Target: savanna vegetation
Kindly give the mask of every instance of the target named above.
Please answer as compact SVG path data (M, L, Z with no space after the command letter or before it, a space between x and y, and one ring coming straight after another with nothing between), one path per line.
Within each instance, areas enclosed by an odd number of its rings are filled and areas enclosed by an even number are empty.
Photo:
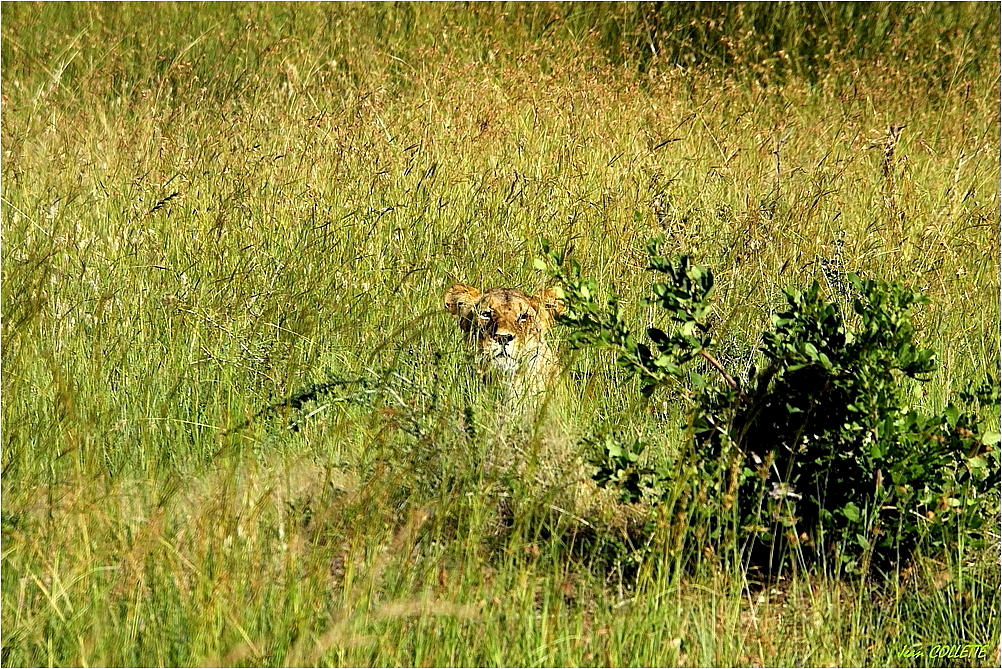
M4 3L2 18L2 655L3 665L820 665L999 666L999 488L998 484L1000 7L995 3L656 3L620 4L176 4ZM457 280L481 287L559 285L571 309L552 333L563 352L561 378L537 407L514 416L480 380L441 296ZM756 478L764 461L802 478Z

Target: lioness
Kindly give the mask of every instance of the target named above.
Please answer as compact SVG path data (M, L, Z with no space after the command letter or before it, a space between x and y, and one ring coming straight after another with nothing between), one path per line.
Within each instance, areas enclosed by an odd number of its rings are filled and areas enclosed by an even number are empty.
M502 426L513 427L516 416L530 417L523 412L535 408L532 399L539 396L555 378L558 367L557 356L545 337L565 307L552 290L544 290L532 296L516 289L494 288L483 292L464 284L455 284L444 293L444 308L457 318L460 329L475 342L482 372L500 385L505 397L504 408L495 414ZM487 466L512 469L526 484L521 490L535 491L551 510L570 514L586 523L599 522L606 526L625 527L633 521L632 508L618 503L618 495L612 488L600 489L591 478L592 468L577 451L574 425L566 424L567 412L557 411L532 429L539 429L532 438L522 438L502 428L492 433L494 445L488 455ZM530 449L536 457L525 457Z
M547 289L532 297L516 289L494 288L483 292L464 284L454 284L444 295L445 310L457 317L460 329L476 342L482 371L487 376L499 379L505 385L509 398L541 393L557 371L557 358L544 338L564 307L552 290Z

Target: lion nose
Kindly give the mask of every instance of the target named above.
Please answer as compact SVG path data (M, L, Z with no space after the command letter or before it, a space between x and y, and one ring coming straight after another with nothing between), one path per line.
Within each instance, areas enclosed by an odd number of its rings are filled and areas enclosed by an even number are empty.
M494 336L495 340L503 346L507 346L511 342L513 341L515 337L513 334L503 333L499 333Z

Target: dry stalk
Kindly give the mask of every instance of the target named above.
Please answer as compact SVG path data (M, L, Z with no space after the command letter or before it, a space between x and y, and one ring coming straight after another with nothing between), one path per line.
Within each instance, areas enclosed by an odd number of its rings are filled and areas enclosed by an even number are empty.
M897 185L894 172L895 155L896 147L901 131L906 126L901 124L893 123L888 127L887 136L884 143L884 153L881 167L884 178L884 200L891 213L903 227L905 220L905 213L900 207L897 200Z

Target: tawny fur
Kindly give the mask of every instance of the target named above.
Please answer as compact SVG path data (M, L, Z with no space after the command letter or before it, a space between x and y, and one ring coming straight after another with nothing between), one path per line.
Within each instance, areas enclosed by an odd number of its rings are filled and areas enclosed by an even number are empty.
M475 288L464 284L454 284L444 295L445 309L457 318L460 328L476 344L481 370L485 376L498 380L505 385L508 396L522 396L538 394L544 390L557 371L557 356L545 339L563 306L552 290L545 290L533 296L518 290L506 288L493 288L482 293Z

